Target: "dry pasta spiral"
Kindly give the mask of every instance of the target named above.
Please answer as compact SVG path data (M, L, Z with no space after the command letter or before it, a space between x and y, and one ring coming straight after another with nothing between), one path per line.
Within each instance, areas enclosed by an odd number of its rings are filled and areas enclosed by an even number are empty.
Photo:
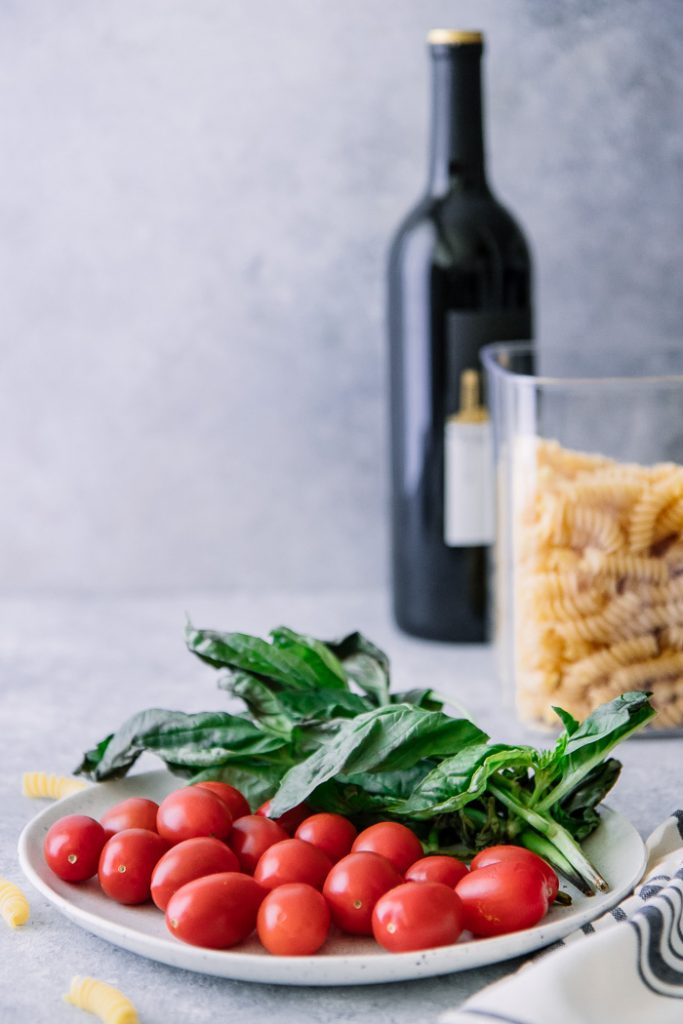
M87 788L87 783L78 779L50 774L40 771L22 773L22 792L24 796L31 798L41 798L57 800Z
M18 886L6 879L0 877L0 915L9 927L15 928L24 924L28 921L30 914L30 909L28 901L24 893Z
M121 991L106 983L91 977L76 976L71 980L70 991L63 997L66 1001L79 1008L97 1015L104 1024L139 1024L139 1017L132 1003Z
M550 723L555 719L550 705L559 703L581 719L604 700L631 689L652 689L660 728L683 726L683 467L672 462L649 466L620 463L605 457L564 448L556 441L522 439L515 453L514 568L516 604L515 627L515 670L521 716Z

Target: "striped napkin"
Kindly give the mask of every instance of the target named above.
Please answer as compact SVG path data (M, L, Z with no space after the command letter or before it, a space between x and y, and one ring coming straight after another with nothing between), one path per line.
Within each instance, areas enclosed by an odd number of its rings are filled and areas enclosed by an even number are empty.
M442 1024L619 1024L683 1024L683 810L678 810L658 827L647 842L648 859L643 880L632 895L591 924L565 938L514 973L477 993L458 1009L441 1016Z

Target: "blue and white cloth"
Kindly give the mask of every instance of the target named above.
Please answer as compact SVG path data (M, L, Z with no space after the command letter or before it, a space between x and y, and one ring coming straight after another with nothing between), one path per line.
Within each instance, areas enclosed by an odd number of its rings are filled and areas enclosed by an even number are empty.
M545 952L513 974L480 991L458 1009L441 1016L442 1024L621 1024L683 1024L683 811L678 810L655 830L647 842L648 860L643 879L632 895L596 921L564 939L552 952Z

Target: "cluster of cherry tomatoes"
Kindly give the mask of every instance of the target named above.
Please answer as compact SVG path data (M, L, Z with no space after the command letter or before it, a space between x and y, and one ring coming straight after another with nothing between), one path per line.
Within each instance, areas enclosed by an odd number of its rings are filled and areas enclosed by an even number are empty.
M327 939L332 923L345 934L373 935L380 945L392 952L414 951L454 943L465 929L480 938L529 928L541 919L558 893L558 877L544 860L522 847L498 846L483 850L467 865L450 856L425 856L421 843L409 828L396 822L380 822L358 833L352 822L338 814L313 812L303 804L276 820L268 817L269 801L253 815L244 796L235 788L221 782L206 782L174 791L159 804L144 798L130 798L110 808L100 821L79 814L60 818L47 832L43 851L48 865L63 881L80 882L97 875L104 894L123 904L141 904L151 899L166 916L167 927L176 938L201 947L225 949L244 941L255 929L263 946L274 955L309 955L318 951Z

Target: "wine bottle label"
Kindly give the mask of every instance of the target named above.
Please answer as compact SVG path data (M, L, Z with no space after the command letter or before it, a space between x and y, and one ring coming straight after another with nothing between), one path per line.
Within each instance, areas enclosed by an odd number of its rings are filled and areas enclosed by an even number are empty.
M503 311L454 311L447 314L446 335L446 392L444 397L446 416L444 443L444 538L446 545L455 547L486 546L493 544L495 531L494 463L491 426L483 407L465 409L461 403L463 375L470 371L481 373L479 354L481 346L491 341L528 340L531 335L531 318L529 310Z
M487 421L476 423L458 422L455 417L446 422L445 439L445 498L444 519L445 541L448 546L485 546L493 543L495 526L494 522L493 459L491 424Z

